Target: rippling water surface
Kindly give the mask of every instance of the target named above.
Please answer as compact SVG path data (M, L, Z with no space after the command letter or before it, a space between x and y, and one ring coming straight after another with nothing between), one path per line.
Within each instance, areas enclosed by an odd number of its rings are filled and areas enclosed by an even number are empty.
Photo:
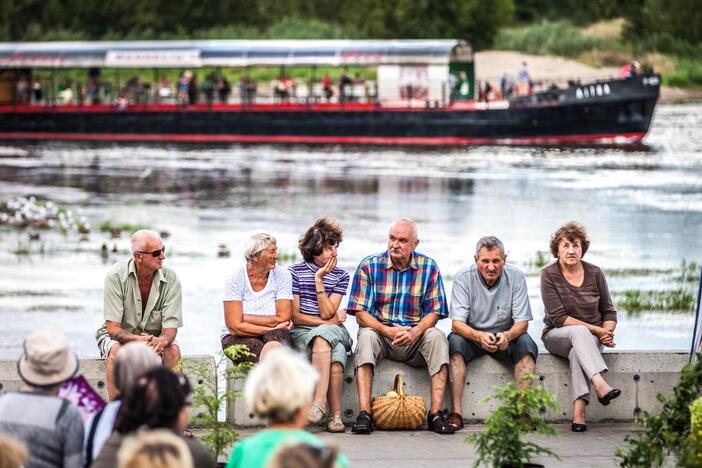
M22 339L36 326L50 326L65 330L81 356L98 355L93 336L102 319L102 278L111 264L127 255L127 236L114 240L95 229L103 221L141 224L169 232L167 265L176 270L184 286L184 326L178 336L186 354L217 352L222 316L221 297L224 278L241 265L242 244L248 230L262 227L277 235L282 252L294 254L298 236L320 215L334 216L344 227L344 241L340 250L340 266L352 273L361 257L384 249L388 225L395 217L408 216L419 222L420 250L438 260L450 295L453 273L472 261L472 248L480 235L495 234L506 243L510 260L526 270L535 319L529 331L539 342L543 313L538 284L537 252L547 250L549 234L565 221L578 220L589 228L592 244L586 259L604 268L614 295L628 289L671 289L679 287L666 270L678 268L682 260L702 261L702 105L659 106L644 148L561 149L482 147L433 150L418 148L267 146L174 146L166 145L6 144L0 147L0 201L24 194L48 199L87 216L94 228L88 239L43 232L30 255L15 255L18 246L27 245L27 232L0 226L0 357L16 357L21 350ZM634 316L621 311L617 340L620 349L689 349L693 323L692 314L646 311ZM98 249L104 241L122 251L102 260ZM228 245L232 258L217 258L218 244ZM445 331L451 326L446 319L439 324Z

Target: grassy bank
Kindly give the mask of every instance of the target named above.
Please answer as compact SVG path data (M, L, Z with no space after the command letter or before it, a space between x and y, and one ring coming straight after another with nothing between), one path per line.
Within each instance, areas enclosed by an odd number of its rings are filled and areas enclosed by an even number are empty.
M633 60L637 60L645 67L651 67L656 71L662 73L664 85L693 89L702 89L702 63L699 59L702 54L702 48L693 46L665 35L655 35L642 39L627 37L625 21L620 19L596 23L585 28L579 28L566 21L543 21L524 26L502 29L496 37L494 48L500 50L513 50L536 55L556 55L580 61L593 66L621 66Z

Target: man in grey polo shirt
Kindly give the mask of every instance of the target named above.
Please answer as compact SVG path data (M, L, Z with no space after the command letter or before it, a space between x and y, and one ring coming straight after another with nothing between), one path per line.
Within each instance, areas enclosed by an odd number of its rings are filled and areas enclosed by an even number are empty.
M514 266L506 264L505 250L501 241L492 235L480 239L476 245L475 264L460 270L455 276L449 313L452 320L452 333L448 336L451 373L451 412L446 420L456 429L463 428L462 398L467 372L467 363L485 354L514 365L514 374L519 387L526 384L519 381L523 373L533 373L538 352L538 347L527 333L528 323L532 318L525 278L522 272Z
M106 380L108 395L111 401L115 396L116 391L113 381L113 368L115 356L121 345L131 341L144 341L161 356L164 366L174 368L180 360L181 355L178 344L175 340L178 328L182 327L182 298L181 285L174 271L163 267L165 256L165 248L158 233L148 230L139 230L130 237L132 256L114 265L108 272L105 278L104 295L104 315L105 323L96 334L97 343L102 358L106 358Z

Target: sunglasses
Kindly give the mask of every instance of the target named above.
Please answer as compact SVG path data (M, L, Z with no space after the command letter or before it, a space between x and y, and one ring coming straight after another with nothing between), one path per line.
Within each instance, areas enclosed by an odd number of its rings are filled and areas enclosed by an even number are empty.
M166 250L165 246L161 247L163 248L157 250L151 251L137 251L138 253L145 254L149 254L154 257L159 257L162 253L165 254Z

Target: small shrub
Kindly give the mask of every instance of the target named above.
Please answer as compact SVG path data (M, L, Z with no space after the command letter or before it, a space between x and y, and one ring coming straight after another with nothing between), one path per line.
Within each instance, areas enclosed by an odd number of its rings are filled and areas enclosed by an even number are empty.
M500 406L485 420L485 431L479 434L471 434L465 439L476 446L478 458L473 467L488 465L495 467L512 466L521 466L525 462L529 462L535 454L544 454L560 459L552 450L540 446L532 442L522 440L523 435L530 433L554 436L558 434L551 424L544 421L543 415L548 409L557 410L558 406L552 394L539 385L532 385L536 378L533 374L525 374L522 379L533 383L527 387L518 391L513 381L505 386L496 388L496 393L485 401L492 399L501 402Z
M615 456L619 461L621 467L662 467L669 455L677 455L682 462L689 454L688 441L691 429L691 405L702 393L702 356L698 355L695 362L686 366L681 370L680 379L673 392L673 396L668 399L659 393L656 398L663 404L662 411L656 417L644 412L644 425L646 430L635 437L627 436L623 445L616 449Z
M197 413L192 420L193 426L204 428L207 432L201 439L216 461L237 439L238 435L229 421L220 421L219 416L226 402L232 400L238 396L238 392L218 389L218 382L221 377L226 381L230 379L245 376L251 368L251 363L240 363L227 368L227 359L235 360L240 357L251 355L246 345L232 345L224 350L215 365L216 371L214 375L208 371L206 366L194 369L194 375L201 381L200 385L195 387L193 394L194 408L204 408L204 411Z

